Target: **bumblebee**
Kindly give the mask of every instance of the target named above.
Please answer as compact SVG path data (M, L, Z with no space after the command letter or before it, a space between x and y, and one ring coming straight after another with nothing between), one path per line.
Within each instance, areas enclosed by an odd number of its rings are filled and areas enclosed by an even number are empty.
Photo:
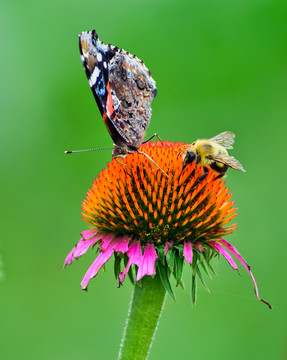
M217 178L223 177L228 169L228 168L232 168L240 171L245 172L243 167L238 160L233 157L228 155L227 149L233 149L232 145L234 141L235 134L229 131L221 133L214 137L209 139L199 139L194 142L185 150L179 151L185 153L184 158L183 156L182 170L191 163L196 162L196 164L201 164L204 168L205 173L200 177L200 181L204 179L207 175L209 171L209 167L218 174Z

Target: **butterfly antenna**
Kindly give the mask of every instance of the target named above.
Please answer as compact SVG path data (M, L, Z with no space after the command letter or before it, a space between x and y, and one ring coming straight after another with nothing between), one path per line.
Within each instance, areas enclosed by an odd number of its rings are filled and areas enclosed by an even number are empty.
M162 174L163 173L168 179L169 177L157 163L149 156L145 153L138 150L137 151L138 153L143 155L147 158L154 164L156 165L159 170L161 170Z
M93 148L95 149L90 149L78 150L66 151L63 153L67 154L74 153L87 152L91 151L104 150L112 150L115 148Z

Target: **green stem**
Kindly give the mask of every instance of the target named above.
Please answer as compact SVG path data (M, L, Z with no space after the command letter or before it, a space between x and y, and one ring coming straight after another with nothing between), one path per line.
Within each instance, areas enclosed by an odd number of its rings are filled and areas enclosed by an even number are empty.
M121 344L118 360L142 360L147 359L154 335L164 303L166 291L158 274L157 273L153 279L151 276L145 276L141 281L141 286L135 284L134 290L129 310L128 317Z

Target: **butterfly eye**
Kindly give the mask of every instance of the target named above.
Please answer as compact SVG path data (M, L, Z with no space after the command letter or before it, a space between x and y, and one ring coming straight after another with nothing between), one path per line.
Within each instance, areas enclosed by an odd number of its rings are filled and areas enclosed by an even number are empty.
M137 85L140 90L143 90L145 87L145 85L142 79L140 78L138 78L137 81Z

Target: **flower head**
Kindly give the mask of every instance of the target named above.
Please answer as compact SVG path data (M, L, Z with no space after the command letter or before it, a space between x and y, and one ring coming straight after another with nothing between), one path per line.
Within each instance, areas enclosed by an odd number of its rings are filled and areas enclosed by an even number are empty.
M168 177L143 155L134 153L122 159L120 163L113 159L94 181L92 186L82 204L82 215L84 220L89 223L90 229L83 232L82 237L66 258L64 266L70 264L81 256L91 247L96 247L98 254L81 282L82 289L86 290L90 280L95 277L102 266L114 255L115 275L121 285L127 274L133 283L146 275L153 275L158 272L167 291L174 299L174 295L169 278L172 273L177 285L182 283L182 275L184 263L190 264L192 269L192 300L195 301L196 293L196 277L198 276L206 287L201 270L209 275L208 269L214 272L211 265L211 258L222 255L236 271L238 268L232 256L238 259L249 273L253 281L255 292L258 299L271 306L259 297L257 285L249 266L234 247L222 238L236 230L236 224L227 225L236 215L229 190L213 171L209 171L208 176L200 181L204 171L202 167L193 163L182 170L182 159L177 156L183 144L167 142L165 144L148 142L141 148L167 173Z

